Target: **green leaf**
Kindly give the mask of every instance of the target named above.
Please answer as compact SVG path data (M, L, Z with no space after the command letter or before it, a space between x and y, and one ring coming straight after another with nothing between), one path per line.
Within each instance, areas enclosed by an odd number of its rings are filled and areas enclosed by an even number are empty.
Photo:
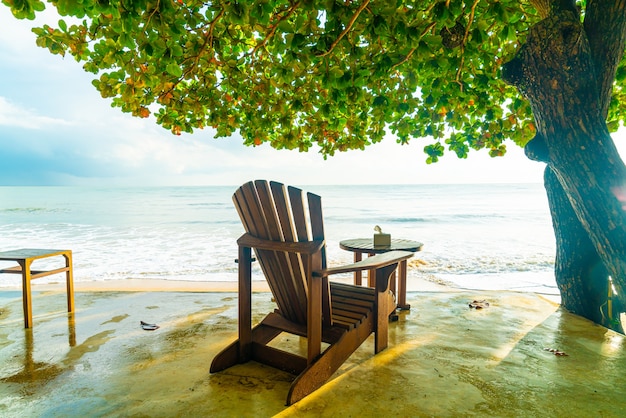
M513 26L507 26L506 29L507 33L506 38L508 41L515 42L517 39L517 34Z
M166 67L167 72L171 75L175 77L181 77L183 73L181 68L178 64L174 63L169 63Z
M336 79L342 77L344 74L343 70L337 67L334 67L329 70L329 75L330 73L331 77L336 78Z
M380 107L385 106L388 104L389 100L384 96L376 96L373 102L373 106L376 107Z

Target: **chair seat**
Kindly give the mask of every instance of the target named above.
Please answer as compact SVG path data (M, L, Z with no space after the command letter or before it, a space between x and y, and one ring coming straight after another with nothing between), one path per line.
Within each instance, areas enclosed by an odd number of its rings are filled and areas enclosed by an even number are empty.
M362 323L363 319L374 312L376 300L375 288L357 286L335 282L330 282L330 286L332 313L332 325L350 329ZM388 306L395 307L393 294L390 290L387 295L391 300Z
M352 329L361 323L364 317L368 316L373 312L375 301L375 294L373 288L359 287L331 282L330 286L332 313L332 325L339 326L348 329Z

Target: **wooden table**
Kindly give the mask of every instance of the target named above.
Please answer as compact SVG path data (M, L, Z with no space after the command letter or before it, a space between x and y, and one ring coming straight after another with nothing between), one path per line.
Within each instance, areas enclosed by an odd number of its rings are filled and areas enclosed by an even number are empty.
M362 254L365 253L371 255L383 253L394 250L401 250L415 252L422 251L423 243L411 240L391 238L391 245L377 246L373 246L373 238L360 238L356 239L351 239L340 241L340 248L349 251L354 252L354 262L362 261ZM407 260L403 260L398 267L398 286L396 290L395 276L392 278L391 289L396 293L398 309L405 310L410 309L410 304L406 303ZM362 275L360 271L354 273L354 285L362 285ZM371 271L368 275L369 278L374 277ZM369 280L369 287L373 286L372 280Z
M30 281L36 279L50 275L65 272L66 274L66 281L68 312L74 312L73 276L72 263L72 250L43 249L26 249L22 249L0 252L0 261L15 261L19 265L11 268L0 269L0 273L22 274L22 280L23 302L25 328L32 328L33 323L32 316L32 309L31 286ZM56 256L64 256L66 266L50 270L31 270L31 266L33 261Z

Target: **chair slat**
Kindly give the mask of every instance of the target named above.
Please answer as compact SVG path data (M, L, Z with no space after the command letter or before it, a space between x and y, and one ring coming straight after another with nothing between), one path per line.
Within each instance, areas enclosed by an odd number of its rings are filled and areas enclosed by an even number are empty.
M270 235L268 231L266 216L259 197L257 185L252 182L248 182L239 188L235 193L233 198L245 230L251 234L260 238L269 239ZM284 289L275 278L281 278L281 270L273 251L254 249L262 271L280 309L284 311L284 314L290 317L294 317L294 313L290 307L289 298Z
M298 242L294 230L293 217L291 207L291 197L288 198L283 184L276 182L270 182L270 185L274 199L284 240L287 242ZM308 291L303 260L303 255L296 253L290 253L289 256L291 272L291 280L293 281L294 295L294 301L301 310L302 317L300 319L301 323L306 323L306 306L308 298L307 291Z
M279 294L277 301L278 306L286 317L298 323L305 323L306 316L303 313L302 308L298 302L297 296L300 292L297 289L298 284L294 281L288 253L277 251L269 251L259 258L260 263L266 263L271 271L267 280L273 281L273 287ZM275 241L284 242L282 228L279 224L279 220L275 202L273 198L271 189L269 185L266 181L256 181L254 184L256 189L259 205L264 214L266 229L266 234L263 238Z
M295 253L276 252L276 256L280 266L281 276L279 280L283 287L283 291L288 298L285 303L289 305L290 317L294 321L302 324L306 323L306 304L307 300L306 287L300 255ZM293 229L284 186L276 182L272 182L268 185L265 181L262 186L264 191L264 197L263 206L273 208L270 214L266 215L273 239L284 242L293 242Z
M246 183L235 193L234 200L245 230L255 236L263 236L265 231L264 222L264 216L258 203L258 198L256 194L256 191L252 183Z
M311 239L316 240L324 240L323 216L322 215L321 197L312 193L307 193L307 200L310 222ZM324 322L327 326L331 324L331 319L333 316L332 309L332 305L330 302L330 294L328 282L326 282L324 292L322 296L322 302L323 318ZM327 265L326 258L326 246L324 244L319 253L313 256L313 260L314 269L326 269Z
M354 298L354 294L350 293L344 293L332 292L332 297L333 305L338 302L341 303L345 303L366 308L369 308L372 304L372 300L366 300Z
M354 320L355 322L359 322L363 318L363 314L361 313L354 312L350 310L334 309L333 310L333 318L340 317L350 318Z
M333 326L339 326L348 330L352 329L356 326L355 325L354 321L349 318L345 318L338 316L334 316L333 319Z
M349 300L360 300L368 302L373 302L375 298L375 292L373 288L365 287L361 287L351 288L342 286L338 283L331 283L331 293L333 297L337 296L344 297Z
M309 192L307 195L310 216L312 240L323 240L325 236L323 224L323 218L321 200L321 196ZM326 249L324 245L321 251L321 269L327 269L326 258Z
M307 223L303 202L302 190L291 186L289 186L288 191L291 204L292 214L297 237L299 242L312 240L308 232Z
M353 312L357 313L361 315L366 314L371 310L371 307L365 306L361 306L343 302L333 299L332 305L333 307L333 312L336 312L336 310L341 310Z
M323 218L321 200L321 196L311 193L307 193L307 197L309 208L310 217L311 225L312 240L323 239L325 235L324 233Z

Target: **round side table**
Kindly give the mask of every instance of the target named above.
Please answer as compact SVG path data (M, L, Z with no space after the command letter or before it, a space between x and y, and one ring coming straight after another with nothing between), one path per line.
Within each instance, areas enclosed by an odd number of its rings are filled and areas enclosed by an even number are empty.
M339 245L341 249L353 252L355 262L361 261L364 253L371 255L383 253L394 250L401 250L415 252L421 251L424 244L420 242L411 240L392 238L390 245L374 246L372 238L359 238L340 241ZM398 286L396 290L395 275L392 277L391 288L395 293L397 298L397 307L401 310L406 310L410 309L410 305L406 303L407 260L405 260L399 263L398 270ZM354 285L362 285L362 272L354 272ZM370 271L368 275L368 279L374 278L374 273ZM368 280L369 287L374 285L371 280Z

